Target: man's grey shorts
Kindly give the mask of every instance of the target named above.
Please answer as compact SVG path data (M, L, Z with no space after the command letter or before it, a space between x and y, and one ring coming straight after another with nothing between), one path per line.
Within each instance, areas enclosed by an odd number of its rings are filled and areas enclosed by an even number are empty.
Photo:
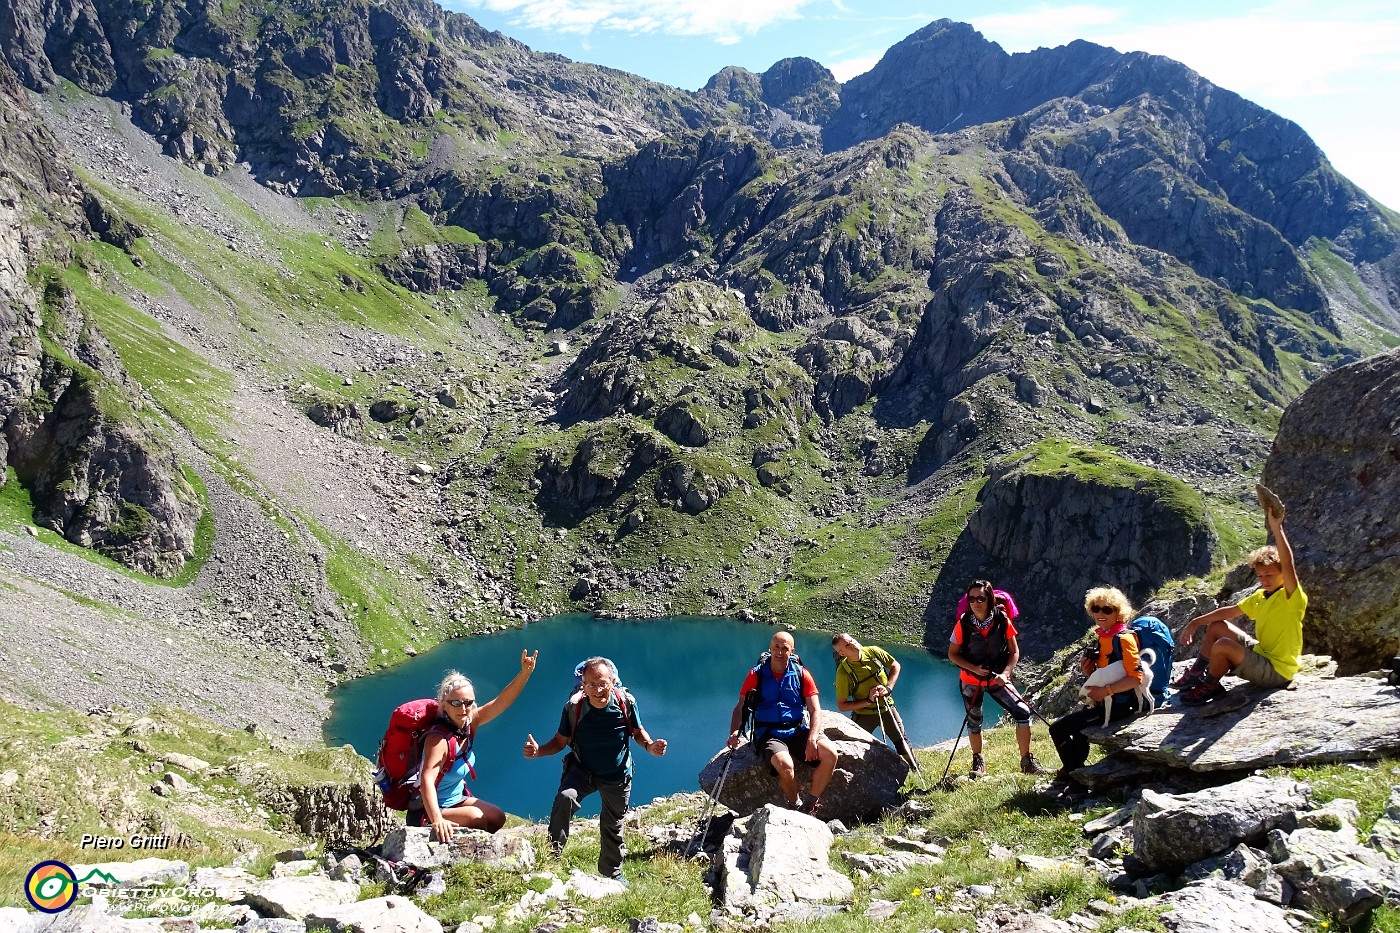
M1287 687L1291 682L1280 675L1269 660L1253 650L1258 643L1257 639L1245 633L1239 633L1243 636L1239 639L1246 649L1244 659L1233 671L1234 675L1257 685L1265 687L1278 688Z

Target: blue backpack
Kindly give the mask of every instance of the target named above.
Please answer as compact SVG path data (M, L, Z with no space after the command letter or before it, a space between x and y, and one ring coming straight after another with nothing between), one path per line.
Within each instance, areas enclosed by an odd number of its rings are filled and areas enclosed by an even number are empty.
M1137 638L1139 649L1151 649L1157 657L1151 667L1153 678L1151 690L1155 702L1159 705L1166 701L1171 679L1175 647L1175 643L1170 631L1164 622L1153 616L1141 616L1129 623L1128 628Z

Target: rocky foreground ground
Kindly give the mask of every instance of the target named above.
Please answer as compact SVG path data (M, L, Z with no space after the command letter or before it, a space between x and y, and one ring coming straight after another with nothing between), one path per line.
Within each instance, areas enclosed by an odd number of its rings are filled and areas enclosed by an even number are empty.
M100 862L68 843L79 826L48 823L43 831L83 878L95 867L115 879L78 905L50 917L11 906L0 911L1 931L190 931L223 928L301 933L313 931L654 930L834 928L877 922L890 931L956 927L986 933L1069 933L1134 929L1192 933L1227 929L1255 933L1318 929L1322 922L1354 925L1400 902L1400 691L1377 677L1302 677L1291 690L1266 692L1235 684L1236 701L1214 709L1166 709L1097 736L1117 750L1063 785L1015 774L1011 732L988 732L990 777L925 791L916 775L868 822L857 818L855 796L833 792L833 807L851 810L827 822L769 804L713 811L699 793L656 800L628 816L628 886L595 877L596 822L583 820L563 858L552 855L540 825L514 825L494 836L463 829L450 844L433 842L427 829L397 827L364 797L367 763L315 778L315 756L283 749L312 770L294 791L278 780L277 752L254 737L225 738L164 717L133 720L116 713L91 717L92 732L68 742L69 753L103 761L124 748L128 768L103 774L104 786L129 809L119 827L180 827L185 816L254 824L302 829L235 843L237 858L216 857L231 844L185 837L183 850L137 861ZM835 715L826 726L843 749L837 785L882 784L893 754ZM1297 742L1275 743L1262 761L1253 741L1229 742L1230 736L1299 735ZM1327 743L1309 741L1306 726L1333 708ZM225 751L206 760L167 750L193 741ZM1212 757L1162 754L1161 744L1214 746ZM925 772L934 772L950 759L946 746L919 753ZM0 775L0 794L11 800L24 792L16 770ZM19 762L35 750L22 737L9 739L5 751ZM1182 740L1149 745L1146 736L1164 731ZM753 786L739 768L731 777L735 787Z

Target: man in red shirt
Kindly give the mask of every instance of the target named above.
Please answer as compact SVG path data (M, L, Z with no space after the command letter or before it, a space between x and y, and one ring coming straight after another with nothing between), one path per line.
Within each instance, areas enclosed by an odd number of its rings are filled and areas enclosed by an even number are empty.
M808 762L817 761L804 811L815 815L819 813L821 795L831 778L838 757L834 745L821 734L821 710L815 681L794 655L795 642L791 633L779 631L770 640L768 660L752 669L745 679L732 715L728 747L734 749L741 743L740 730L745 699L752 690L759 691L755 707L753 743L760 757L766 760L778 777L781 789L791 808L798 809L799 799L794 760L799 753Z

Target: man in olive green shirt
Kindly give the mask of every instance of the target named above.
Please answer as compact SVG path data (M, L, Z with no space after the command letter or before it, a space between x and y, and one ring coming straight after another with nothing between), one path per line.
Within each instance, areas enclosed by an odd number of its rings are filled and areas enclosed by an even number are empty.
M890 697L900 673L900 665L887 651L875 646L862 646L850 633L840 633L833 638L833 647L839 658L835 678L835 694L839 710L850 713L857 724L873 734L882 724L877 704L880 699ZM886 715L884 724L887 731L894 726ZM890 736L899 747L902 736Z

